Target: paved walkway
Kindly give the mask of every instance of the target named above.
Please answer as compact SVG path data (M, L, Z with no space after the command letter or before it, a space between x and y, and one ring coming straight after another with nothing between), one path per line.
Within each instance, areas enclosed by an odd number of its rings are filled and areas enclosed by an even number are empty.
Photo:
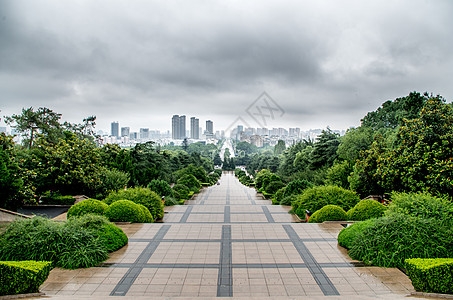
M230 173L222 175L221 184L203 190L194 200L189 201L188 205L167 207L163 223L122 225L129 238L129 244L111 255L109 260L97 267L70 271L55 268L40 290L52 298L90 298L103 299L109 296L118 298L163 297L252 297L258 298L268 297L285 299L289 298L318 299L326 296L330 299L366 299L371 298L402 299L413 290L409 279L399 270L365 266L350 259L342 248L337 245L336 236L343 226L336 224L310 224L300 223L288 213L289 207L273 206L270 201L259 198L254 189L245 187Z

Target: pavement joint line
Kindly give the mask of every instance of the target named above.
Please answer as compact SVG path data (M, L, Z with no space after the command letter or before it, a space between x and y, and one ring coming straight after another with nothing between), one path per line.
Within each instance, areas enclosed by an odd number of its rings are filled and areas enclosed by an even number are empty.
M220 269L221 263L154 263L147 263L143 264L142 268L163 268L170 269L174 268L181 269L201 269L205 268L214 269ZM264 268L282 268L280 269L289 268L308 268L307 264L303 263L232 263L231 266L232 269L236 269L251 268L255 269ZM362 263L318 263L323 268L346 268L369 267ZM132 263L100 263L97 267L105 268L109 268L113 267L118 268L132 268L134 264Z
M241 215L245 214L250 215L261 215L264 213L260 212L230 212L230 214L235 215ZM220 214L224 214L224 212L193 212L192 210L191 214L209 214L213 215ZM289 213L287 212L271 212L271 214L282 214L286 215ZM171 212L171 214L184 214L184 212Z
M186 223L188 218L190 215L193 208L193 206L188 206L186 209L186 210L180 220L179 223Z
M265 215L268 222L271 223L275 223L275 221L272 216L267 206L261 206L262 209Z
M110 296L125 296L132 285L142 270L144 265L146 264L157 248L160 244L159 240L162 240L170 228L170 225L163 225L158 231L153 238L128 270L115 287L110 294Z
M283 227L287 233L289 238L291 239L294 246L305 263L308 269L312 275L318 285L325 296L340 295L340 294L323 270L321 265L319 264L291 225L283 225Z
M231 215L230 210L231 212L230 206L225 206L224 209L224 223L231 223Z
M231 230L231 225L222 225L222 235L220 251L219 264L220 266L218 274L217 291L217 297L233 297L233 291L232 264L232 253Z
M129 239L129 242L149 242L153 241L164 242L196 242L194 243L201 242L205 243L208 242L213 242L218 243L222 241L221 239L198 239L196 238L192 239L188 238L186 239L159 239L161 240L153 239ZM291 239L273 239L271 238L267 239L231 239L231 241L235 243L242 242L254 242L259 243L268 242L272 243L279 242L291 242ZM337 242L337 238L302 238L301 241L304 242Z
M256 204L255 200L253 200L247 190L247 196L250 201L251 201L252 205L256 205Z

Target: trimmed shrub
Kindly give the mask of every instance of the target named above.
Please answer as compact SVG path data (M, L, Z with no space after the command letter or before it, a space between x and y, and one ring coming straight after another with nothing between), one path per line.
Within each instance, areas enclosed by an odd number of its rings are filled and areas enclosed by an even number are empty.
M0 296L7 295L22 294L39 292L39 288L47 278L52 268L52 262L44 261L0 261L0 276L1 280L0 289Z
M272 197L272 202L276 204L280 204L281 201L284 197L284 195L286 187L282 187L282 188L276 191Z
M350 249L353 245L356 238L360 236L364 229L371 225L373 223L373 219L368 219L368 220L352 224L345 228L341 230L338 236L338 241L339 245L348 249Z
M447 258L427 259L416 258L412 259L406 259L405 262L407 273L416 291L449 294L453 294L453 258Z
M168 183L164 180L153 180L148 184L148 188L155 192L162 197L163 196L167 197L168 196L173 196L173 191Z
M161 219L164 214L164 206L161 198L154 192L147 188L138 187L134 188L129 188L126 190L121 190L114 192L110 193L108 197L104 201L105 203L110 204L116 201L121 200L129 200L137 204L141 204L148 208L152 215L154 220Z
M174 194L176 199L180 200L183 199L189 199L189 193L190 191L188 187L182 184L177 184L173 186L173 188Z
M440 220L432 219L425 219L398 214L391 216L387 216L376 219L372 219L372 224L364 229L359 238L355 239L349 253L352 258L360 260L368 264L384 267L404 267L404 260L408 258L430 258L453 257L453 229L451 225Z
M94 214L103 215L108 206L108 205L103 202L100 201L95 199L86 199L74 205L68 210L67 214L67 218L76 217L78 217L87 214Z
M92 231L80 226L75 226L67 225L71 222L63 223L57 223L50 220L39 217L35 217L32 219L22 219L12 222L0 236L0 261L20 261L25 260L48 261L52 261L55 266L68 269L85 268L95 266L101 262L108 258L107 251L101 240L93 235Z
M129 200L118 200L109 205L105 212L105 216L111 221L116 222L124 222L141 223L145 218L144 214L141 208L135 203Z
M280 189L286 186L285 185L282 181L273 181L269 183L265 186L265 192L269 194L273 194L279 190Z
M313 184L308 181L304 179L300 180L299 178L288 183L287 187L285 191L285 197L292 195L297 195L302 194L304 190L308 188L313 187Z
M374 200L368 199L364 199L358 203L351 209L347 213L347 219L350 220L360 221L373 218L377 218L383 216L386 209L384 205Z
M189 175L185 175L178 180L177 182L178 184L182 184L188 187L190 190L195 192L195 193L199 192L200 187L201 189L201 184L195 176L191 174L187 174Z
M291 206L293 202L297 200L297 195L289 195L291 196L287 196L282 199L279 204L282 205Z
M307 188L302 195L299 195L297 201L293 202L292 209L297 215L303 219L305 218L305 210L309 210L314 212L329 204L338 205L346 211L350 209L356 205L360 200L357 194L351 190L347 190L343 188L335 186L319 186L311 188Z
M322 208L311 215L308 222L311 223L321 223L325 221L341 221L346 220L347 216L345 211L344 210L344 209L339 206L335 205L327 205Z
M391 197L392 201L388 208L386 215L400 214L417 217L426 218L434 218L440 220L453 221L453 203L446 199L435 197L427 193L393 193Z
M165 206L171 206L180 204L178 202L178 200L177 200L173 197L166 197L165 200Z
M104 247L108 252L112 252L117 250L123 247L128 243L128 239L126 235L121 228L110 222L108 220L106 217L92 214L88 214L78 218L72 218L68 220L66 226L71 227L78 228L82 228L90 231L94 237L99 239Z
M141 219L140 222L143 223L153 223L154 221L153 217L149 210L143 205L139 204L137 204L142 213Z

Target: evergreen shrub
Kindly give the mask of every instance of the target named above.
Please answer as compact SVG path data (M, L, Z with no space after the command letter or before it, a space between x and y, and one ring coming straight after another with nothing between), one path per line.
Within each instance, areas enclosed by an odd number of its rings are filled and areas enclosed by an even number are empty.
M39 292L39 288L47 278L52 268L52 262L44 261L0 261L0 296L31 293Z
M347 213L347 219L349 220L360 221L373 218L377 218L383 216L386 209L384 205L374 200L368 199L364 199L358 203L351 209Z
M105 212L105 216L111 221L116 222L124 222L141 223L145 220L145 216L144 212L141 207L137 204L129 200L118 200L109 205Z
M411 259L406 259L405 262L407 273L416 291L434 293L453 294L453 258L446 258L428 259L415 258Z
M326 205L311 215L308 222L311 223L321 223L325 221L341 221L346 220L347 216L345 211L344 210L344 209L337 205Z
M107 204L101 201L94 199L86 199L74 205L68 210L67 214L67 218L78 217L87 214L94 214L103 215L108 206Z

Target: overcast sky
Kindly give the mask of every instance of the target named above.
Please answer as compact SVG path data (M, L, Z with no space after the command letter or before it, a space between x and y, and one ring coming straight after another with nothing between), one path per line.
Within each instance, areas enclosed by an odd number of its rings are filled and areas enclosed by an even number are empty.
M63 114L63 120L78 122L90 115L97 115L97 129L110 130L110 121L120 121L120 127L129 126L133 131L145 126L151 129L170 130L172 114L198 117L204 129L206 119L214 120L214 130L225 129L240 116L251 127L260 126L245 111L265 90L285 113L267 121L267 127L333 128L342 129L359 125L361 118L387 100L408 95L410 91L428 92L443 95L449 103L453 98L453 0L362 1L318 0L314 1L212 0L168 1L62 0L0 0L0 115L18 114L23 107L46 107Z

